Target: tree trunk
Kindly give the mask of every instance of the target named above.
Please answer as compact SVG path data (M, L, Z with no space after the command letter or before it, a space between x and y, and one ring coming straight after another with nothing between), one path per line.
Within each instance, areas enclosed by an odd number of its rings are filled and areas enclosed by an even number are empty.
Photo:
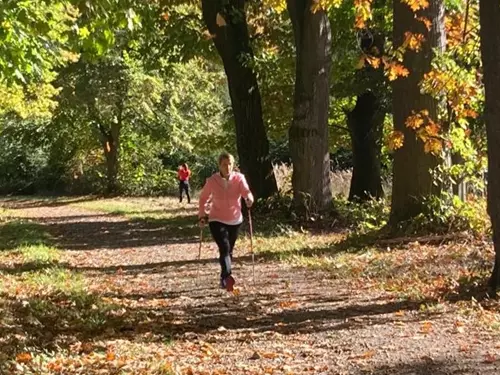
M108 131L101 127L100 126L101 134L101 141L106 159L107 175L107 186L106 193L111 195L118 192L118 185L117 180L119 169L119 147L120 125L115 123L113 123Z
M295 205L297 209L315 212L326 208L331 202L330 169L330 161L328 139L329 89L331 31L329 20L325 11L321 10L313 13L311 9L314 0L286 0L293 27L296 51L296 76L294 98L294 110L293 119L289 131L289 145L293 168L292 183Z
M353 154L353 171L349 195L349 201L366 201L373 198L378 199L383 197L381 174L380 156L381 150L380 140L384 118L384 114L381 110L379 100L373 92L368 91L357 97L356 105L352 111L347 114L347 121L350 132Z
M443 51L445 44L444 19L444 8L442 0L430 0L428 8L414 13L408 5L399 0L395 0L393 4L394 18L394 48L399 48L404 42L406 32L422 34L425 38L419 52L409 50L405 51L403 64L409 71L409 77L400 77L393 82L393 118L395 130L404 133L404 146L394 152L392 201L390 221L393 225L416 216L422 211L422 200L430 195L439 193L439 188L433 184L431 170L439 164L439 159L431 154L424 152L424 145L422 141L417 139L415 131L407 127L404 123L413 112L417 113L423 110L427 110L431 119L437 121L438 102L429 95L424 95L420 93L419 85L425 73L430 72L433 55L433 47ZM430 32L417 17L425 17L433 23Z
M500 3L496 0L480 0L480 33L485 92L485 109L484 116L486 124L488 151L488 181L487 189L488 195L487 199L488 211L491 218L493 233L493 239L495 251L495 265L489 283L491 289L494 293L500 285L500 147L500 30Z
M228 85L235 119L238 154L241 170L247 177L251 189L257 198L266 198L277 192L277 185L269 155L269 144L263 120L261 101L261 97L255 73L249 64L254 52L251 49L244 5L245 0L235 0L227 3L220 0L202 0L203 17L209 31L213 35L216 48L223 62L228 81Z

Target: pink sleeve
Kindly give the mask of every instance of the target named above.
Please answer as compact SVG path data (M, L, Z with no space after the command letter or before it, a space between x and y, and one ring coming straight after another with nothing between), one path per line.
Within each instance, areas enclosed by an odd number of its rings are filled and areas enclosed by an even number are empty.
M243 198L247 199L253 203L254 202L254 198L252 193L251 192L248 184L244 175L242 174L241 173L240 190L241 188L240 193L241 194Z
M199 209L198 214L199 218L205 217L206 215L205 210L205 206L212 192L211 184L211 180L212 179L208 178L200 194L199 201Z

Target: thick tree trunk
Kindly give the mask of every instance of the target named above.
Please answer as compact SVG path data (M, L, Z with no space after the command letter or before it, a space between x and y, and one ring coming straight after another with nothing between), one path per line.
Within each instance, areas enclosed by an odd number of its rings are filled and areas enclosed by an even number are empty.
M390 220L392 224L412 218L421 212L423 198L439 193L439 188L433 184L431 170L439 164L439 159L429 153L424 153L424 145L422 141L417 139L415 131L407 127L404 123L413 112L417 113L423 110L427 110L431 119L437 121L438 102L430 96L421 94L419 84L424 76L431 68L431 63L433 56L433 47L443 51L445 44L444 19L444 8L442 0L429 0L429 8L414 13L407 4L399 0L394 0L394 28L393 35L395 48L399 48L404 42L406 32L422 34L425 38L419 52L407 50L404 56L403 64L409 71L409 76L396 79L393 86L393 118L395 130L400 131L404 134L404 143L403 147L395 151L393 169L393 182L391 215ZM424 17L433 22L430 32L417 17Z
M220 0L202 0L203 17L209 31L214 37L214 42L217 50L222 59L228 81L228 85L235 119L238 154L241 170L247 177L250 186L256 197L265 198L277 192L277 186L272 165L269 156L269 144L263 120L261 97L255 72L244 59L253 56L248 31L244 6L245 0L235 0L227 3Z
M500 30L500 2L496 0L480 0L480 31L485 93L485 111L484 116L486 124L488 151L488 196L487 200L488 210L492 222L494 249L495 247L495 264L489 284L494 293L500 285L500 147Z
M289 145L293 168L292 182L295 206L299 209L315 212L325 208L331 203L330 164L328 138L329 88L331 31L329 20L326 13L321 10L314 13L311 10L313 0L288 0L287 5L293 27L296 50L296 75L294 99L294 111L293 120L289 130Z
M347 114L347 121L350 132L353 154L353 172L349 195L349 201L365 201L374 198L378 199L383 197L380 159L381 147L380 140L384 118L384 114L381 110L379 100L373 92L369 91L357 97L356 105L352 111Z

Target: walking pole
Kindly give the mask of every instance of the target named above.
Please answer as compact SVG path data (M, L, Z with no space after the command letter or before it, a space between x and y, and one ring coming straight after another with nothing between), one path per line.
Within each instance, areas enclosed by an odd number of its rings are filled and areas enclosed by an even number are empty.
M203 236L203 228L204 227L200 226L200 234L199 247L198 260L197 275L196 279L197 281L197 285L199 282L199 275L201 264L201 255Z
M248 210L249 227L250 231L250 246L252 258L252 265L253 281L253 285L255 289L255 263L253 245L253 231L252 222L251 211L249 208Z

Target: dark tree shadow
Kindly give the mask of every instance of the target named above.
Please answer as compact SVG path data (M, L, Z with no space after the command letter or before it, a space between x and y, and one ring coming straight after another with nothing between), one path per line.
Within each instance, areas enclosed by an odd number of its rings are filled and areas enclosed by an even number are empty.
M381 366L371 369L369 373L375 375L467 375L477 374L486 375L495 375L499 373L500 367L500 363L489 363L482 361L469 360L461 358L463 360L443 359L437 359L425 358L419 361L400 362L392 366L386 365Z
M0 251L5 250L12 250L22 245L35 245L44 244L50 241L50 235L45 231L41 225L33 222L19 220L15 220L0 224Z
M172 218L137 218L120 220L76 221L70 221L66 219L56 220L46 223L44 227L55 239L57 246L65 250L85 250L118 249L162 245L177 243L195 243L199 241L199 230L195 216L179 216Z
M34 197L26 196L10 196L8 197L0 197L0 206L9 209L23 209L47 207L58 207L67 205L73 203L78 203L98 200L103 197L97 196L90 196L68 197L49 196L45 197L41 196L32 196Z

